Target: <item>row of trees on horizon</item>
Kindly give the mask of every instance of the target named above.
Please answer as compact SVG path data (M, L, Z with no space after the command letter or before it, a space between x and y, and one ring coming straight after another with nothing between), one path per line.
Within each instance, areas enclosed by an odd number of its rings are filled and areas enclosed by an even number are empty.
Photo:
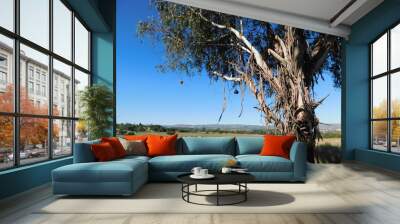
M257 135L270 134L274 134L274 129L269 129L261 130L263 129L252 130L234 129L214 128L198 127L200 128L182 127L166 127L161 125L153 124L146 124L138 123L140 124L125 123L117 124L117 135L133 135L141 133L164 133L168 134L185 133L192 132L197 133L195 132L204 133L217 133L224 134L222 133L231 134L253 134ZM331 131L323 134L323 138L341 138L341 131Z

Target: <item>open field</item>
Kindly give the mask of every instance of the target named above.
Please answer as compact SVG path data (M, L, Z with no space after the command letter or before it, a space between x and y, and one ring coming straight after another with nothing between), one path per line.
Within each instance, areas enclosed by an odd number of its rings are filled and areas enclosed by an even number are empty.
M200 132L175 132L181 137L189 136L194 137L209 137L228 136L263 136L259 134L243 134L239 133L215 132L204 132L198 131ZM138 132L135 134L140 135L148 134L163 135L167 135L171 133L163 132Z
M324 138L316 144L318 145L316 146L328 145L328 144L333 146L337 146L340 147L341 145L341 138Z
M341 161L341 138L324 138L323 140L317 143L316 152L315 157L318 163L340 163Z

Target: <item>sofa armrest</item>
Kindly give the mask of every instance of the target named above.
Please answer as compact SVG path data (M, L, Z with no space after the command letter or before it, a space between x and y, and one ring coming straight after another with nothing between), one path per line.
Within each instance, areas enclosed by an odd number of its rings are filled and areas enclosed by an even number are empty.
M294 180L297 181L305 181L306 179L307 165L307 144L306 144L302 142L295 141L292 145L290 152L290 159L293 163L294 169L293 174L294 172Z
M91 141L87 142L77 143L74 145L73 162L74 163L80 163L95 162L96 160L91 150L91 146L92 144L96 144L100 142L99 140L94 140L96 141Z

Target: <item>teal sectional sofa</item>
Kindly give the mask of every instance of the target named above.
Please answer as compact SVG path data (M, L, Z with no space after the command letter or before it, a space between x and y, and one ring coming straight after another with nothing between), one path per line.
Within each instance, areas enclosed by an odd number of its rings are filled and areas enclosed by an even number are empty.
M306 178L306 144L296 141L292 146L290 153L290 159L272 156L258 156L263 145L263 137L184 137L177 140L177 155L152 157L140 156L129 156L121 159L105 162L96 162L90 146L98 141L75 144L74 163L66 166L60 167L52 171L53 194L82 195L132 195L143 185L149 181L154 182L175 181L178 175L189 172L194 167L199 166L208 169L212 172L217 172L230 160L236 160L241 167L246 169L256 177L256 181L263 182L304 182Z

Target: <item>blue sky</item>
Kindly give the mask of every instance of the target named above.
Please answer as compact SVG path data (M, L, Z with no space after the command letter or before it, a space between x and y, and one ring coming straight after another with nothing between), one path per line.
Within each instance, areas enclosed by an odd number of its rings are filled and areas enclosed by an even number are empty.
M149 5L148 0L118 0L117 5L117 123L125 122L151 124L216 124L222 108L224 95L224 82L211 82L206 75L196 75L189 77L178 72L159 73L155 66L164 62L164 55L162 46L149 40L139 40L136 35L136 26L139 20L145 20L156 13ZM234 95L231 91L227 91L228 105L220 124L250 124L263 125L262 115L253 108L258 103L248 91L245 98L243 114L239 118L240 108L240 94ZM340 89L335 89L331 80L327 75L325 81L321 80L315 89L317 98L321 98L329 94L329 96L316 111L322 123L340 123ZM182 86L179 81L185 82Z

